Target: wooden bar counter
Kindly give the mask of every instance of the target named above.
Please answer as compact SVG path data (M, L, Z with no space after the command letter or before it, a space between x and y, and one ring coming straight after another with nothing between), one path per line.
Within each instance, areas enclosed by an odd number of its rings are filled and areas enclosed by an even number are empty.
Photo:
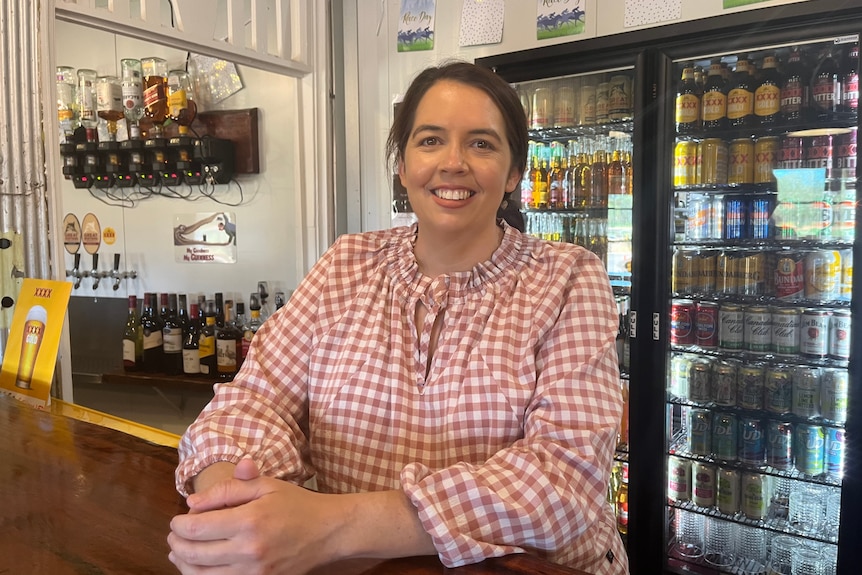
M174 489L173 473L177 462L176 451L115 430L33 408L0 392L0 574L57 575L160 575L178 573L167 557L169 550L166 540L171 517L186 511L184 500ZM341 562L316 570L314 575L523 575L577 575L581 572L561 567L527 555L513 555L455 569L445 569L436 557L420 557L391 560L357 560Z

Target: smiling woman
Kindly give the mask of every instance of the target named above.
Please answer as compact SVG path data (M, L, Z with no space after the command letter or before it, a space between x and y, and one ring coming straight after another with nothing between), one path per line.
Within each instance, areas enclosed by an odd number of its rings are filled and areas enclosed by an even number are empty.
M597 575L627 574L627 560L606 493L621 412L616 352L617 312L607 275L598 258L580 246L542 241L523 234L498 217L498 210L521 180L527 153L526 118L515 90L492 72L460 61L426 69L412 82L396 115L386 147L418 218L413 226L342 236L313 267L290 300L257 331L243 367L232 382L218 386L213 400L181 439L177 484L192 512L172 520L171 559L183 573L197 573L203 565L233 565L237 570L298 574L337 559L399 557L435 553L448 568L517 553L530 553ZM314 476L317 493L298 487Z

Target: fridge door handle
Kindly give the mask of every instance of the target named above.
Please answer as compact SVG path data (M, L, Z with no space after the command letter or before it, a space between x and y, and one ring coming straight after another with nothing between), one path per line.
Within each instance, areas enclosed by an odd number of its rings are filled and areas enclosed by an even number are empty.
M652 329L652 336L654 341L658 341L660 338L660 319L661 315L658 313L653 313Z

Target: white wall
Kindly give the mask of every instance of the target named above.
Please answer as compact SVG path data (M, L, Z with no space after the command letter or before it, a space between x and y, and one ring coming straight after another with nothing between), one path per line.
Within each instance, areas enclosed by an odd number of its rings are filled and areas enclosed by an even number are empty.
M359 152L347 160L359 164L351 171L360 174L359 203L362 207L361 217L351 222L352 230L385 228L391 224L391 184L384 165L384 145L392 117L392 102L395 96L403 92L415 74L428 65L449 58L456 58L472 61L476 58L560 43L572 42L634 30L639 28L624 28L625 0L582 0L586 13L586 28L584 34L558 39L537 41L535 28L536 0L506 0L502 43L493 45L458 47L462 0L437 0L436 10L435 47L433 51L398 53L396 49L400 0L371 1L367 0L344 0L345 28L353 21L356 29L345 30L345 51L348 62L352 57L358 64L358 73L351 77L351 71L346 69L347 82L354 81L353 86L348 85L347 107L348 129L353 125L358 132L347 136L348 143L357 142ZM738 9L723 10L721 0L681 0L681 18L667 24L698 19L744 10L750 10L811 0L773 0ZM350 118L352 114L357 118L352 124Z

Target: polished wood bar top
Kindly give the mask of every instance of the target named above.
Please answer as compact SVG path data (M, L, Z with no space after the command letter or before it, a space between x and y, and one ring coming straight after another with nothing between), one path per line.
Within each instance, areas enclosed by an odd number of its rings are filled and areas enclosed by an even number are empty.
M176 450L111 429L33 408L0 392L0 568L0 574L57 575L158 575L178 573L167 558L169 550L166 540L171 517L187 511L183 498L174 489L173 473L177 463ZM585 575L578 571L561 567L528 555L513 555L455 569L445 569L436 557L419 557L391 560L356 560L340 562L314 571L314 575L524 575Z

